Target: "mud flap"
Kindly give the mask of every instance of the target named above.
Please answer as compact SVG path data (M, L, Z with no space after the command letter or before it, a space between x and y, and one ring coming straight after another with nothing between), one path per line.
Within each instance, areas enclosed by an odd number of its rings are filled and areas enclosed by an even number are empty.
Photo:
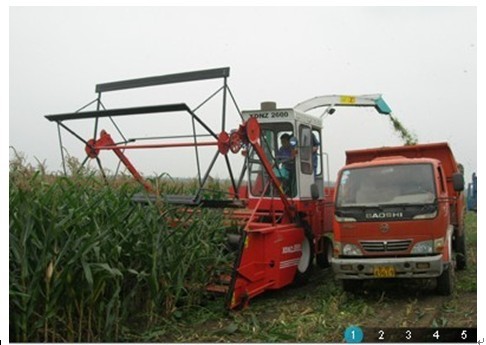
M292 283L294 279L302 252L302 243L304 239L304 229L294 224L286 224L263 227L245 231L241 237L239 253L235 261L230 285L225 303L228 309L234 309L245 306L250 299L268 290L278 289Z

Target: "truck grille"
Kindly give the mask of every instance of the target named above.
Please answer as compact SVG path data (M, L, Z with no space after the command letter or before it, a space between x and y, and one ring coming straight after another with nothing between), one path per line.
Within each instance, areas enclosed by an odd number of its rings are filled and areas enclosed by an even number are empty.
M368 252L391 252L406 251L409 247L412 241L410 240L394 240L390 241L364 241L360 242L363 249Z

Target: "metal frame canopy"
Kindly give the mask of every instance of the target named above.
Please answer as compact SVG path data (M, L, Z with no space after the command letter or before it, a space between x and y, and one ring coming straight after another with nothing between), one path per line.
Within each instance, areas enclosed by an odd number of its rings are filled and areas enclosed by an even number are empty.
M58 135L64 173L67 174L62 141L61 127L83 143L87 154L81 165L80 169L84 167L89 158L96 160L102 174L106 178L101 162L98 156L99 150L111 150L121 159L116 171L117 175L121 162L125 165L135 178L144 184L147 190L151 189L149 185L145 183L140 175L124 155L124 151L128 149L147 148L156 148L194 146L198 174L199 190L193 198L193 203L200 199L201 192L220 153L218 148L204 175L202 177L198 146L218 145L218 132L225 132L227 93L231 98L232 102L242 120L242 114L228 85L227 80L230 74L230 67L219 68L140 78L97 84L95 90L98 95L96 99L72 113L45 115L46 120L58 123ZM223 85L208 97L196 107L192 109L185 103L154 105L127 108L107 109L101 101L102 93L138 88L179 83L207 80L211 79L223 79ZM192 122L192 133L187 135L134 138L127 139L113 119L120 116L132 116L148 114L159 114L169 112L185 112L190 115ZM221 122L221 130L211 129L195 112L220 92L223 92ZM93 137L88 140L83 138L64 123L64 121L94 119L94 126ZM117 143L113 142L110 135L102 130L97 140L99 118L108 118L124 141ZM182 143L160 143L149 145L129 145L136 141L173 139L174 138L192 138L192 142ZM228 158L225 153L224 155L227 167L234 190L238 190L244 175L243 169L237 184ZM196 121L207 133L203 134L196 131ZM85 109L96 102L96 111L82 111ZM202 137L213 137L214 141L198 141ZM234 197L238 197L236 192Z
M137 88L160 85L194 81L221 78L227 78L230 74L230 70L229 66L224 68L221 68L188 72L158 76L127 80L100 84L96 85L96 92L98 93L123 90L133 88Z
M127 108L113 109L81 112L63 114L51 115L44 116L50 121L59 121L80 119L95 118L129 115L139 115L144 114L164 112L179 111L190 111L189 107L184 103L177 104L172 104L152 106L139 107Z

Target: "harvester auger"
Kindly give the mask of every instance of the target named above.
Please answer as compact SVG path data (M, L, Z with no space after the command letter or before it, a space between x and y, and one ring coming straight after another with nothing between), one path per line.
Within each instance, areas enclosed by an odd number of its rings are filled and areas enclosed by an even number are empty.
M57 122L62 154L61 127L85 144L86 157L81 165L94 158L103 172L98 153L104 150L112 150L133 176L150 193L156 192L128 160L124 150L157 148L194 147L199 187L194 196L164 196L166 202L185 206L222 208L228 223L239 228L232 236L233 244L237 249L231 271L218 277L217 282L208 286L208 291L226 294L226 308L233 309L247 305L250 299L266 291L278 289L293 283L302 283L308 279L314 258L320 267L329 267L333 249L331 238L327 235L332 233L333 205L333 189L324 185L324 166L321 153L321 137L322 119L305 112L318 107L327 107L324 114L333 112L335 106L367 106L375 108L380 114L389 114L390 110L380 95L350 96L329 96L317 97L301 103L294 108L278 109L274 103L262 103L262 110L240 112L228 85L229 67L101 84L97 85L97 110L46 116L48 120ZM210 79L223 78L224 85L193 110L185 103L106 110L101 102L101 93L133 88ZM127 140L115 123L112 117L184 111L191 116L193 133L189 135L159 137L155 139L192 138L190 142L168 142L141 145L133 144L133 139ZM208 200L203 197L203 189L219 155L224 157L231 183L230 197L220 200ZM221 130L213 130L195 112L218 92L223 92L222 121ZM95 118L94 137L86 140L65 125L64 121ZM242 121L238 128L227 133L226 128L226 95L229 94ZM216 151L205 173L201 174L198 148L203 146L216 146ZM97 138L99 118L109 118L124 141L117 142L103 129ZM228 157L230 153L236 154L241 151L245 161L237 181ZM285 148L279 147L279 142L284 137L291 138ZM196 123L207 132L203 135L196 132ZM213 139L201 141L202 136Z

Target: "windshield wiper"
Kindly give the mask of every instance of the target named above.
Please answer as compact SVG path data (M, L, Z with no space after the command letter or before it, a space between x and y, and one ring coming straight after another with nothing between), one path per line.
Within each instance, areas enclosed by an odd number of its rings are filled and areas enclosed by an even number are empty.
M409 202L407 203L394 203L378 204L378 207L382 208L385 207L401 207L416 206L414 207L421 206L425 207L428 206L433 206L437 204L434 202L425 202L427 203L421 202Z
M388 203L384 204L379 204L379 207L383 208L384 207L399 207L416 206L422 206L425 204L423 203Z
M345 204L343 205L338 206L335 208L343 208L347 209L349 208L360 209L365 210L363 209L373 208L377 208L381 209L383 207L377 204L366 205L364 204Z

